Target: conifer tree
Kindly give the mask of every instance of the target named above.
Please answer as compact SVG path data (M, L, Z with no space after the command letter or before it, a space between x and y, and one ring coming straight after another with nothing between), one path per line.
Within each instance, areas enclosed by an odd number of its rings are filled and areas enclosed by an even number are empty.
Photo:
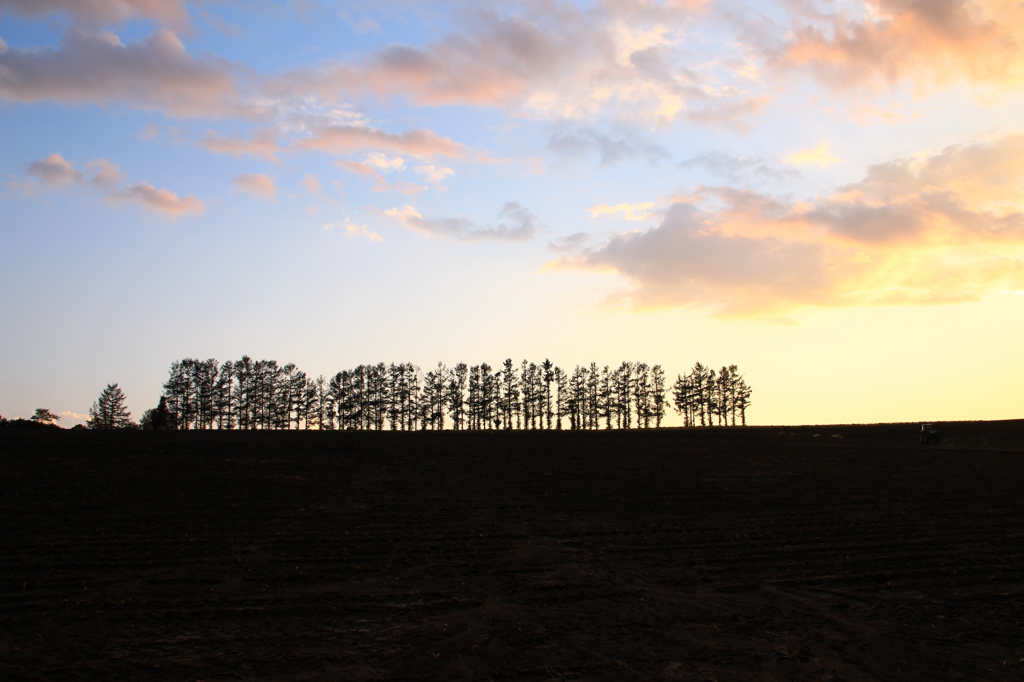
M132 428L134 424L130 418L130 414L125 405L126 397L116 383L107 385L89 411L89 417L88 424L91 429L113 429Z

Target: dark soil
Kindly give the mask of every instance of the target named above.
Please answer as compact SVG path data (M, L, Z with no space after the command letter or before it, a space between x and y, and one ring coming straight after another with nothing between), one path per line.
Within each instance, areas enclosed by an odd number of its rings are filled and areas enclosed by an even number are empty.
M915 425L673 430L581 433L316 433L0 431L0 677L4 680L102 679L231 680L562 679L799 680L1024 680L1024 421L940 424L944 445L919 445Z

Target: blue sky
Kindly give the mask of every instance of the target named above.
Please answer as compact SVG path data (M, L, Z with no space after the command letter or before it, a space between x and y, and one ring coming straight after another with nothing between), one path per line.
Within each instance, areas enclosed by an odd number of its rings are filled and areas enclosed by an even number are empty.
M0 415L17 418L45 406L74 424L108 382L123 386L135 417L155 404L172 359L262 357L295 363L312 376L377 361L500 363L504 358L610 364L630 359L663 364L672 377L695 363L738 364L755 390L752 424L1019 418L1024 321L1024 9L1017 1L801 0L754 2L607 0L600 2L187 2L183 0L0 0L0 285Z

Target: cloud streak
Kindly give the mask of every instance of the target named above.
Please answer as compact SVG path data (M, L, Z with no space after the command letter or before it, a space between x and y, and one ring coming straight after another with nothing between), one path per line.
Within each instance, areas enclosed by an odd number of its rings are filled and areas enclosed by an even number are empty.
M125 202L137 204L147 209L173 219L188 215L201 215L205 209L204 203L192 195L181 197L169 190L157 188L146 182L122 183L124 173L118 166L104 159L96 159L86 164L86 172L80 171L59 153L54 153L44 159L30 162L26 168L26 175L50 187L62 187L71 184L93 188L101 192L107 202L114 204Z
M169 29L159 29L139 42L124 44L112 33L87 31L73 28L64 34L59 48L18 49L8 47L0 41L0 98L26 103L49 101L69 104L122 102L144 110L159 110L175 116L195 116L226 115L236 111L237 95L229 67L225 62L211 58L198 59L189 55L178 37Z
M248 141L240 136L226 137L210 130L206 137L198 141L199 145L214 153L241 156L247 155L277 163L279 155L285 151L276 141L274 136L270 131L262 130L256 132Z
M463 145L429 130L420 129L394 134L370 127L346 125L324 127L316 130L308 137L299 140L294 144L297 149L308 151L317 151L338 155L367 150L375 150L400 154L410 154L425 158L440 156L455 158L462 158L467 153Z
M830 153L830 145L827 143L823 143L815 147L795 152L786 157L783 161L783 163L795 165L815 165L825 168L836 163L842 162L841 160Z
M621 214L627 221L640 221L645 219L650 216L655 205L653 202L640 204L630 204L622 203L614 205L601 204L591 207L588 211L593 219L603 215L610 215Z
M434 238L449 238L464 242L474 242L484 240L511 242L531 241L538 232L548 229L546 225L539 223L531 212L516 202L508 202L498 214L499 223L494 226L481 226L466 218L449 218L431 219L423 217L415 208L409 205L384 211L385 215L412 231Z
M9 11L21 16L32 18L38 18L52 14L67 14L84 23L102 25L119 23L132 19L152 19L165 24L183 26L188 23L188 12L186 4L183 0L0 0L0 12Z

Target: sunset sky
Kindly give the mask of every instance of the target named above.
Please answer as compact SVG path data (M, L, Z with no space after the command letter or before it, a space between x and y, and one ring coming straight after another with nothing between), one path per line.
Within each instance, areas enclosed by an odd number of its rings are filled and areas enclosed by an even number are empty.
M737 364L754 390L749 423L778 424L1022 418L1024 412L1024 4L1017 0L830 0L366 1L0 0L0 415L26 418L39 406L64 415L61 426L77 424L107 383L120 383L135 418L156 404L170 361L186 357L236 359L243 354L294 363L311 376L381 361L419 364L550 359L562 367L633 360L662 364L672 378L694 364Z

